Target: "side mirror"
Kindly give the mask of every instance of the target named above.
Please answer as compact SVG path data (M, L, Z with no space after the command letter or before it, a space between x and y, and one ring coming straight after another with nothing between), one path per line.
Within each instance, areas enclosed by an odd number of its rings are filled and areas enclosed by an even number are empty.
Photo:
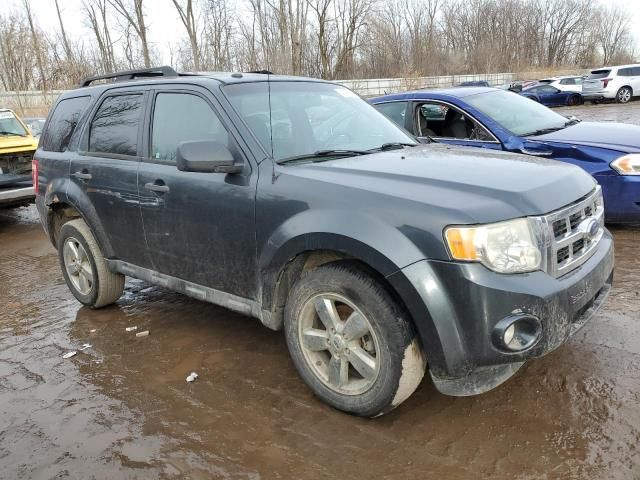
M192 141L182 142L178 145L176 155L176 163L178 170L192 172L217 173L224 173L229 174L242 172L243 168L242 164L236 164L234 157L230 150L224 144L214 141L204 140L202 141Z

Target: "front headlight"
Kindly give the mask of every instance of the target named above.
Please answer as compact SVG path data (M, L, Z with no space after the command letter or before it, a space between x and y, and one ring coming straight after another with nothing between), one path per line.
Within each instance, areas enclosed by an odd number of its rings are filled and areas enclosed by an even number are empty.
M610 165L615 171L622 175L640 175L640 154L627 154L613 161Z
M449 227L445 229L444 235L452 258L456 260L478 262L497 273L520 273L529 272L541 269L542 257L541 251L537 243L534 231L534 219L523 218L492 224L469 227Z

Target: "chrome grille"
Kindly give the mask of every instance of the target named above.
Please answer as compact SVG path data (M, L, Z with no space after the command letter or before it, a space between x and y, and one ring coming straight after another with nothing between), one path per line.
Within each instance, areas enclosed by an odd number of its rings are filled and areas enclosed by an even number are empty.
M543 221L548 227L549 243L546 257L547 265L547 271L555 277L559 277L573 270L581 265L591 257L604 232L604 210L601 187L597 186L587 197L569 206L542 217Z

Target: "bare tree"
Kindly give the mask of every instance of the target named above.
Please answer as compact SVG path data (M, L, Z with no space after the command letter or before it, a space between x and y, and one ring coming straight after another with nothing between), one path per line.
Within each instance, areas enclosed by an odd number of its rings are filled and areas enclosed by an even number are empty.
M612 4L606 7L601 7L596 14L596 30L603 56L602 61L605 64L618 61L627 61L629 56L628 46L632 44L631 33L632 24L631 18L626 10L622 9L619 4Z
M33 49L37 62L38 69L43 90L47 90L47 77L45 73L43 54L41 50L41 46L32 13L30 4L30 0L23 0L23 4L31 35L31 40Z
M193 62L193 66L196 71L201 70L201 53L198 34L199 27L194 10L193 0L186 0L186 4L179 0L172 0L173 3L186 30L190 45Z
M107 0L84 0L83 5L84 12L90 28L94 34L98 48L99 62L99 70L104 73L114 71L117 65L114 46L111 36L107 12Z
M142 51L144 66L151 67L151 58L149 46L147 38L147 30L146 19L143 7L143 0L107 0L108 2L127 24L130 28L134 30L140 42ZM125 28L125 34L128 35L130 31Z

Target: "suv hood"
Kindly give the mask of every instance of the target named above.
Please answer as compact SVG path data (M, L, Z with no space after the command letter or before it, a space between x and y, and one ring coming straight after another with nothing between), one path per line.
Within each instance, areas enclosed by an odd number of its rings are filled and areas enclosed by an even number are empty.
M627 153L640 152L640 127L633 125L609 122L582 122L575 125L553 132L543 135L527 138L543 141L549 141L590 146L610 149Z
M38 145L38 140L31 136L22 137L22 136L0 136L0 154L7 153L13 153L30 150L36 150Z
M416 203L421 204L425 215L437 215L451 223L485 223L526 216L545 214L576 201L593 190L595 183L592 177L576 166L535 157L471 148L431 144L427 145L311 164L286 166L286 174L381 194L395 198L408 200L407 209ZM367 194L358 196L366 203Z

